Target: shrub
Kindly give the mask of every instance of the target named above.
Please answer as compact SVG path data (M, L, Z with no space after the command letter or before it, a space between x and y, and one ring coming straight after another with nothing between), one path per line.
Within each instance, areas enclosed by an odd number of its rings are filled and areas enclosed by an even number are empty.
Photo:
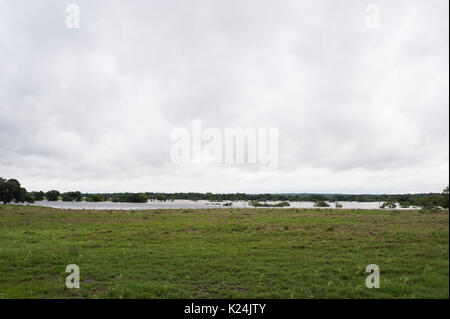
M50 190L52 191L48 191L45 196L48 201L58 201L60 193L60 192L56 190Z
M324 201L316 201L314 205L314 207L330 207L330 205Z
M288 202L280 202L276 204L271 204L264 202L266 203L261 203L257 201L250 201L249 204L250 206L257 207L285 207L290 206L290 203Z
M382 209L388 208L390 209L394 209L398 206L397 205L395 202L391 201L387 201L383 203L380 207Z
M97 194L93 194L86 196L85 199L86 202L102 202L104 201L103 197Z
M62 195L62 200L68 202L68 201L72 201L75 199L71 196L69 196L71 195L66 193Z
M117 195L112 197L112 201L115 202L123 202L142 203L146 203L148 200L148 196L142 193L135 193L137 194L131 193L125 193L127 194L123 194Z

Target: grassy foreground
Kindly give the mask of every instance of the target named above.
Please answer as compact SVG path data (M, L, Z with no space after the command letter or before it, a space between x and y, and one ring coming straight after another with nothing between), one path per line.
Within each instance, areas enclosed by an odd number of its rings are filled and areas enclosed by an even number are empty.
M65 210L36 207L0 206L0 298L449 298L449 212L336 210L264 209L155 210L145 211L111 211ZM66 268L67 264L76 264L80 267L81 289L65 288ZM380 268L381 289L366 289L365 282L367 275L365 269L368 264L377 264Z

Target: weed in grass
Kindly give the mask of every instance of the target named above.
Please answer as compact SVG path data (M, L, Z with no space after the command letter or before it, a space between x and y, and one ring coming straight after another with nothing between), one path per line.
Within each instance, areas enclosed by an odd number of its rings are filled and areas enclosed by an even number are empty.
M80 252L81 248L80 246L71 246L69 249L69 254L73 256L78 256Z

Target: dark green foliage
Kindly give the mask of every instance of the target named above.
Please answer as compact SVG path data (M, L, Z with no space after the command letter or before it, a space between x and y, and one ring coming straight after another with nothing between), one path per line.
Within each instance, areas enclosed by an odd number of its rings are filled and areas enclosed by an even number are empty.
M444 193L414 194L377 195L363 194L248 194L240 193L228 194L196 193L153 193L151 192L143 193L149 201L160 200L158 201L189 200L195 201L202 200L207 200L211 202L222 202L243 200L244 201L266 202L270 201L283 202L342 202L346 201L367 202L383 202L392 201L406 207L407 205L420 207L439 206L444 208L448 208L449 197L447 188L447 195ZM111 200L114 202L135 202L137 194L129 193L104 193L102 194L82 194L86 197L94 195L100 196L103 201ZM141 198L139 202L144 202L144 197L139 195Z
M145 193L150 200L163 200L164 197L168 200L175 200L180 199L197 201L200 200L206 200L215 202L228 201L237 201L237 200L262 202L273 201L308 202L315 202L319 201L332 202L354 201L359 202L380 202L393 201L401 204L406 201L413 206L422 206L426 201L430 200L437 206L446 207L442 205L448 206L448 189L446 198L443 193L415 194L372 195L368 194L246 194L242 193L224 194L200 193ZM112 197L119 194L107 194Z
M40 192L32 192L31 195L33 197L34 201L40 201L44 200L45 194L43 191L38 191Z
M48 191L45 196L48 201L57 201L59 198L60 192L56 190L50 190L52 191Z
M65 193L61 196L64 201L82 201L84 196L86 201L91 202L98 202L111 200L114 202L127 202L144 203L149 200L170 201L181 199L196 201L201 200L207 200L213 202L234 201L243 200L258 204L252 206L257 207L281 207L290 206L288 202L298 202L311 201L315 202L315 207L331 207L325 202L336 202L336 208L343 207L337 201L376 202L382 202L390 204L384 204L383 208L395 208L392 203L400 205L403 208L414 207L429 208L436 207L449 208L449 188L448 186L440 193L416 194L372 195L368 194L298 194L294 193L284 194L246 194L242 193L226 194L200 193L114 193L92 194L82 194L78 191ZM30 196L26 196L27 193L25 189L20 189L20 185L18 181L14 180L7 180L0 178L0 202L6 203L11 202L36 201L40 201L44 199L44 192L32 192ZM45 197L50 201L58 201L60 193L56 189L45 193ZM260 204L269 201L281 202L272 206L272 204ZM13 196L11 189L15 189ZM228 203L222 206L230 206Z
M65 201L82 201L82 196L80 192L78 191L74 192L70 192L62 194L62 200Z
M62 200L65 201L72 201L74 200L72 196L71 197L68 193L64 193L63 195L62 193Z
M156 194L156 199L160 201L165 201L167 200L167 196L163 194L158 194L157 196Z
M105 199L100 195L96 194L93 194L86 196L85 199L86 202L103 202Z
M144 194L140 193L138 194L133 194L131 197L131 202L138 203L146 203L148 201L148 197Z
M398 206L397 205L395 202L391 201L387 201L383 203L380 207L380 208L385 209L385 208L394 209Z
M24 200L25 202L29 203L33 203L35 202L34 198L31 193L26 193Z
M315 201L314 207L330 207L330 205L324 201L317 201L316 203Z
M26 189L21 187L20 183L14 179L5 180L7 179L0 178L0 201L4 204L14 202L18 203L19 202L23 202L31 199L27 195Z
M145 203L148 201L148 197L145 194L141 193L126 193L124 194L116 195L112 197L112 201L115 202L122 202L141 203Z
M248 205L255 207L285 207L290 206L290 203L288 202L280 202L275 204L271 204L267 203L266 202L262 203L256 201L252 201L248 203L250 204Z
M80 202L78 201L82 201L83 198L82 197L81 192L77 191L73 192L69 192L69 193L74 200Z
M402 208L410 208L412 206L411 202L407 201L403 201L405 202L400 202L401 209Z
M442 198L440 204L441 207L449 209L449 186L448 186L443 190L442 194Z

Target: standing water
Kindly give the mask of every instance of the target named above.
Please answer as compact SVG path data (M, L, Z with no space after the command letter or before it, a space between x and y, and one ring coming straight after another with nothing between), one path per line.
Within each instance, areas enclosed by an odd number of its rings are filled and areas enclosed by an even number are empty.
M35 206L49 207L63 209L83 209L106 210L140 210L163 209L203 209L226 208L255 208L246 201L235 201L211 202L204 200L195 201L189 200L176 200L172 201L149 201L146 203L124 203L102 202L75 202L53 201L37 201L34 203L28 205ZM340 202L342 209L380 209L381 202ZM289 202L291 206L281 207L281 209L298 208L309 209L314 208L314 202ZM335 208L335 202L327 202L331 206L326 208ZM232 206L224 206L225 203L232 203ZM272 202L268 201L267 204L275 204L279 202ZM410 209L415 209L411 207Z

